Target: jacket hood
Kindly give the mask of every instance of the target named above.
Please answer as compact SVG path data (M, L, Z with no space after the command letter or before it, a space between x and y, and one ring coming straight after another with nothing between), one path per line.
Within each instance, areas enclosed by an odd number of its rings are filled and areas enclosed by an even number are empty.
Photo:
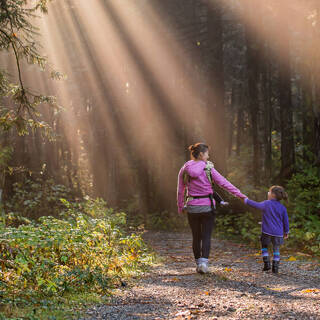
M206 164L204 161L199 161L189 160L185 165L185 170L189 176L193 177L191 178L196 178L201 174L202 174Z

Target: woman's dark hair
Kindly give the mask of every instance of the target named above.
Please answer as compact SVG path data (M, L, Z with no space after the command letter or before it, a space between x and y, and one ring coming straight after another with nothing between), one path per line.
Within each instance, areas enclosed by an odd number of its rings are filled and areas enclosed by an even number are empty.
M207 145L203 143L196 143L196 144L189 146L188 150L190 151L191 157L195 158L196 160L199 156L201 151L202 153L206 152L209 148L208 145Z
M287 201L288 200L288 196L283 187L279 186L273 186L268 190L275 195L277 200L282 200L282 199Z

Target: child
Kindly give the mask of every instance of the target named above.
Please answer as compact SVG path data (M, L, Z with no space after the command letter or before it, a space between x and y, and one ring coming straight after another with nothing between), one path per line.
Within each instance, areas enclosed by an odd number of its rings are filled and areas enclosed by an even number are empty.
M268 200L261 202L256 202L247 198L243 201L248 205L261 210L263 214L262 219L262 232L261 239L262 255L264 263L263 271L267 271L271 269L268 251L268 245L272 242L273 248L273 256L272 273L278 273L280 258L280 245L283 244L283 238L288 238L289 228L289 222L286 207L279 202L283 199L287 201L288 197L282 186L273 186L269 189L268 196Z

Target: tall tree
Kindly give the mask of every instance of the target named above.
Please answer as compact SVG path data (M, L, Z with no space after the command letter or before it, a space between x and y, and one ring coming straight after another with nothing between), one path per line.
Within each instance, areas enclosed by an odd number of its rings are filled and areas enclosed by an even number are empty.
M211 143L214 153L214 159L217 165L217 167L222 173L226 173L226 157L228 142L227 144L228 138L227 130L228 126L226 122L226 113L224 99L225 89L224 82L223 59L223 27L221 3L216 0L208 0L207 30L208 34L209 50L208 73L208 92L207 96L208 114L207 133L208 139Z
M258 97L259 68L259 40L258 42L257 34L252 31L249 26L246 26L246 34L247 56L247 68L248 90L248 109L250 114L251 122L251 131L253 146L253 179L255 185L259 185L260 181L260 151L259 144L258 121L259 104ZM249 14L254 15L253 8L249 7L248 9L250 10Z
M280 4L278 8L278 22L280 22L281 38L279 37L278 41L279 69L279 94L280 112L281 134L281 165L280 176L282 180L288 179L294 170L295 156L293 122L292 90L291 89L291 66L290 43L289 17L290 15L289 10L289 6L284 6Z
M316 22L314 26L313 24L314 30L314 34L316 46L315 47L316 52L314 56L315 57L315 61L314 62L317 67L317 70L315 70L315 80L316 90L315 90L317 94L316 102L314 108L314 120L315 142L315 147L316 161L318 166L320 166L320 85L319 83L320 79L319 75L320 69L319 59L320 55L320 50L319 46L320 42L320 34L319 30L320 20L320 4L317 0L316 5Z
M265 156L264 160L265 168L265 177L268 182L271 178L272 172L272 142L271 138L272 124L271 87L272 87L271 66L268 47L266 44L264 52L264 60L262 68L262 83L261 87L262 91L263 105L264 110L263 114L264 120L264 146Z

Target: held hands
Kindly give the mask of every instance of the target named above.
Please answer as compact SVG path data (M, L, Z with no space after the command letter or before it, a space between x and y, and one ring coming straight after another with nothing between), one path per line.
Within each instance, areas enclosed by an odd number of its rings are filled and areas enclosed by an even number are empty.
M244 195L244 197L239 197L240 200L243 201L244 205L246 203L245 200L246 199L248 199L248 197Z

